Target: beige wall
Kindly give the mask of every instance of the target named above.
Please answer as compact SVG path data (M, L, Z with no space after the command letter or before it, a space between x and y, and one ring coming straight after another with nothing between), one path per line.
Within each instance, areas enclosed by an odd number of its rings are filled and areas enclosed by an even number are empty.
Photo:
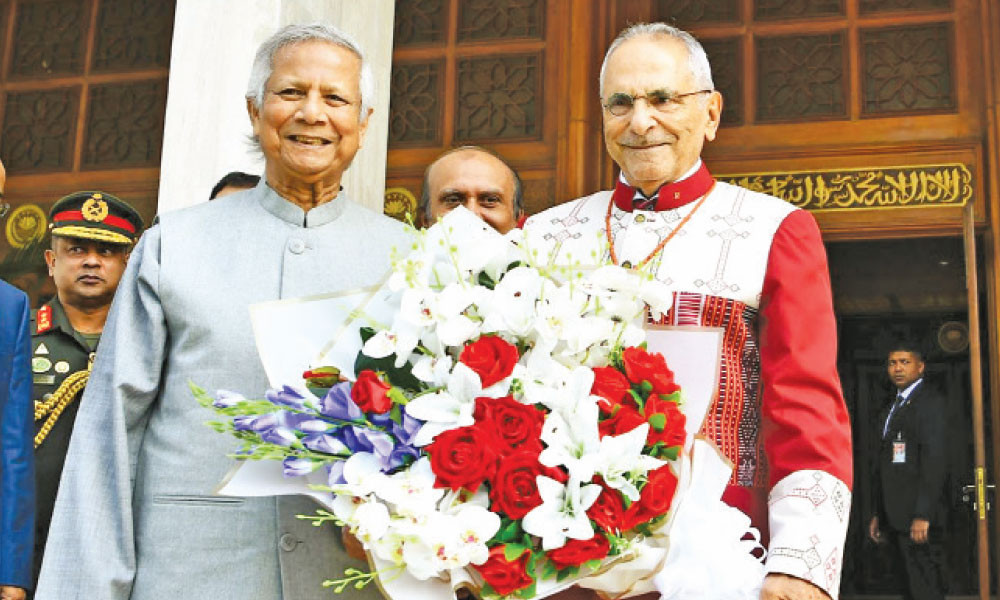
M227 172L237 170L260 174L263 169L262 160L251 152L246 140L250 132L244 97L253 55L258 45L282 25L298 22L324 21L338 26L356 39L372 63L376 84L376 100L365 143L342 182L353 200L381 212L384 193L394 0L252 0L177 0L162 158L158 210L162 212L204 202L216 181Z

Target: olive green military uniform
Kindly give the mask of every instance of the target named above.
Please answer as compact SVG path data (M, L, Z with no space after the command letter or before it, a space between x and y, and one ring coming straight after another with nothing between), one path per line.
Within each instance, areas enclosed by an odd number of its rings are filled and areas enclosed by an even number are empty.
M87 369L96 349L97 341L93 336L84 336L73 329L58 299L54 299L33 313L31 322L32 344L33 397L37 401L47 401L70 375ZM58 485L78 408L82 389L65 408L35 451L37 499L35 570L34 575L36 579L56 497ZM47 416L35 421L36 443L40 432L48 420Z
M33 397L35 401L36 530L33 580L37 582L60 480L81 398L101 334L83 334L74 330L57 296L33 313L31 322L32 344ZM138 236L143 224L141 217L131 206L112 195L101 192L85 191L71 194L57 201L49 212L50 230L53 236L90 240L119 245L131 245Z

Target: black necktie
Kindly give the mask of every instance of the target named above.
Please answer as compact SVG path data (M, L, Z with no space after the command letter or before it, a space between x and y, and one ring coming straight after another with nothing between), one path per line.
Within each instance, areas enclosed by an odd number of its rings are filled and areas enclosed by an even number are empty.
M891 408L888 416L884 425L883 434L883 439L887 436L889 427L895 413L905 401L905 398L903 397L901 392L898 392L896 399Z

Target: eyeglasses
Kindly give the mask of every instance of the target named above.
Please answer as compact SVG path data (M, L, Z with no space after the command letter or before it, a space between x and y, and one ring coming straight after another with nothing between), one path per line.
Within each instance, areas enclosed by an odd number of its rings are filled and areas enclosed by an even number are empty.
M676 112L683 104L684 98L694 95L713 92L712 88L679 94L664 90L657 90L651 91L644 95L633 95L621 92L611 94L603 105L606 110L613 115L618 117L625 116L631 113L637 99L644 99L650 107L662 113L669 113Z

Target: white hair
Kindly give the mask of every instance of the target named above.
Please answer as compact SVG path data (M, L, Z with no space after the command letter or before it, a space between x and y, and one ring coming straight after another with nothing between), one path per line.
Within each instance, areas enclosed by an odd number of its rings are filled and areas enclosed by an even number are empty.
M711 69L706 52L698 40L688 32L661 22L654 23L639 23L631 25L622 31L611 44L606 53L600 71L599 80L600 90L603 95L606 68L610 57L625 41L640 37L665 37L674 39L683 43L688 53L688 65L696 87L709 90L714 89L714 83L712 78Z
M361 62L359 85L361 106L359 120L365 120L374 101L376 90L371 66L360 47L350 36L331 25L320 23L287 25L262 43L256 52L247 87L246 98L259 109L263 103L267 82L273 72L275 56L279 50L287 46L314 40L323 41L345 48L357 56Z

